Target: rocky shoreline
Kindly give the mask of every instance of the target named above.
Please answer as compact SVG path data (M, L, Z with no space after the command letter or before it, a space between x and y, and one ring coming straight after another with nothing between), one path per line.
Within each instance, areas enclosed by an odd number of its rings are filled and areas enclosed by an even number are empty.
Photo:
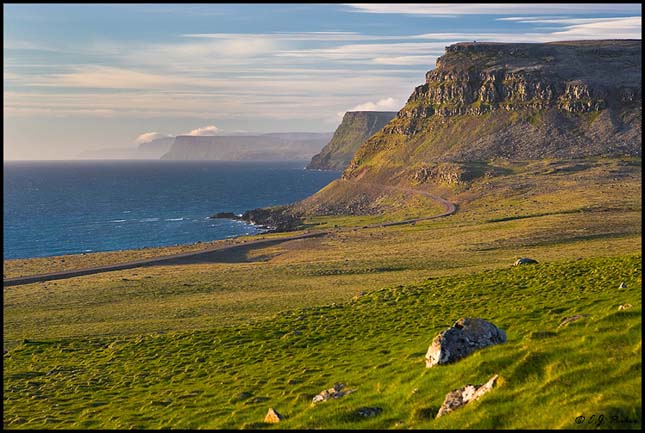
M248 210L241 215L230 212L220 212L208 217L212 219L229 219L239 221L243 221L247 223L266 230L267 233L285 232L297 230L303 223L302 218L294 214L289 206L280 206L271 208L257 208L252 210Z

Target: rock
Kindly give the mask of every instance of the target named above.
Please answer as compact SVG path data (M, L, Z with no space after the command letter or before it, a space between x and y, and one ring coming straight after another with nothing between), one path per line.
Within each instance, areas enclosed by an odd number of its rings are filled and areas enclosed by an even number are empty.
M562 321L558 327L560 327L568 325L568 324L586 317L588 317L588 315L584 314L576 314L576 315L566 318Z
M357 409L356 414L363 417L373 417L378 415L382 412L382 408L378 407L360 407L362 408Z
M623 282L621 282L619 286L620 289L623 289L627 288L626 284Z
M626 303L628 304L623 304L618 307L618 310L626 310L632 308L632 304Z
M211 219L235 219L237 218L235 214L232 212L220 212L208 217Z
M429 368L439 364L445 364L454 362L464 357L477 350L488 346L505 342L506 338L505 332L486 320L475 318L461 318L450 328L442 332L435 337L426 354L426 367Z
M469 384L462 388L449 392L446 396L442 405L437 413L436 418L444 415L468 403L468 402L476 400L486 393L493 389L495 387L498 376L496 373L489 381L482 385L471 385Z
M307 169L328 170L343 170L351 160L355 152L365 140L375 134L397 115L397 112L359 111L345 113L341 123L336 130L330 142L322 148L319 154L315 155L308 164Z
M269 423L277 423L283 420L284 418L282 415L273 408L269 408L269 409L266 416L265 417L264 422Z
M535 264L539 263L535 260L530 258L519 258L514 264L514 266L517 266L527 264Z
M345 388L345 385L341 383L335 383L334 387L324 390L317 395L313 397L312 403L316 403L327 400L331 398L339 398L351 393L355 391L352 389Z

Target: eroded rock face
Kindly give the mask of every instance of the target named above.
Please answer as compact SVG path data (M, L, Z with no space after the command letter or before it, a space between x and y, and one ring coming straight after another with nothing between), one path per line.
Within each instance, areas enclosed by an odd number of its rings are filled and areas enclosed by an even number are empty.
M447 394L442 405L437 413L436 418L444 415L468 403L468 402L476 400L494 388L498 379L498 375L494 375L488 382L482 385L471 385L469 384L462 388L454 390Z
M343 174L343 178L366 180L395 178L404 169L420 161L433 162L456 162L488 160L498 158L513 159L574 158L594 156L640 156L642 152L642 105L641 40L607 40L603 41L572 41L541 44L505 43L459 43L446 48L446 53L437 60L437 67L426 74L425 83L415 88L405 105L393 120L361 145ZM420 177L429 177L429 173L421 172Z
M475 351L488 346L505 342L506 338L505 332L486 320L475 318L461 318L450 328L442 332L435 337L426 354L426 367L429 368L439 364L445 364L457 361Z
M381 129L392 119L397 115L397 112L358 111L356 112L346 112L341 123L335 132L330 142L316 155L311 160L306 169L331 170L343 170L351 160L355 152L362 143Z

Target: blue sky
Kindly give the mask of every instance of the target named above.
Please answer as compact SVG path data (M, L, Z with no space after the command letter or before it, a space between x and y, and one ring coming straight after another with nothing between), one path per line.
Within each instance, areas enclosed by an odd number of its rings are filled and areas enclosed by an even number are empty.
M160 136L185 134L204 135L242 132L333 131L347 110L399 110L449 44L461 41L547 42L556 40L641 38L641 4L311 4L65 4L4 4L4 159L64 159L77 157L83 151L104 148L135 147L138 142Z

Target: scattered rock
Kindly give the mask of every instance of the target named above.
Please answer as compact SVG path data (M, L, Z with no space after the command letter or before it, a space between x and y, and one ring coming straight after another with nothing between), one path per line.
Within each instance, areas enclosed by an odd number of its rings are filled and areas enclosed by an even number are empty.
M247 391L243 391L243 392L238 393L235 398L239 401L245 400L253 396L252 392Z
M269 408L269 409L266 416L265 417L264 422L269 423L277 423L284 419L284 417L278 412L273 408Z
M454 362L464 357L477 350L488 346L505 342L506 338L505 332L486 320L475 318L461 318L450 328L442 332L435 337L426 354L426 367L429 368L439 364L445 364Z
M442 405L437 413L436 418L444 415L468 403L468 402L476 400L486 393L493 389L495 387L498 376L496 373L489 381L482 385L471 385L469 384L462 388L449 392L446 396Z
M382 408L378 407L360 407L362 408L357 409L356 414L363 417L373 417L378 415L382 412Z
M632 308L632 304L626 303L628 304L623 304L618 307L618 310L626 310Z
M588 315L584 314L576 314L576 315L566 318L560 323L559 327L565 326L569 324L570 323L577 321L583 318L588 317Z
M623 282L621 282L619 286L620 289L623 289L627 288L626 284Z
M334 387L324 390L317 395L313 397L312 403L316 403L327 400L331 398L339 398L351 393L355 391L353 389L345 388L345 385L341 383L335 383Z
M530 258L519 258L519 259L515 261L514 266L516 266L528 264L535 264L539 263L535 260Z
M267 401L271 399L268 397L263 396L259 396L251 399L244 403L247 405L252 404L262 403Z

